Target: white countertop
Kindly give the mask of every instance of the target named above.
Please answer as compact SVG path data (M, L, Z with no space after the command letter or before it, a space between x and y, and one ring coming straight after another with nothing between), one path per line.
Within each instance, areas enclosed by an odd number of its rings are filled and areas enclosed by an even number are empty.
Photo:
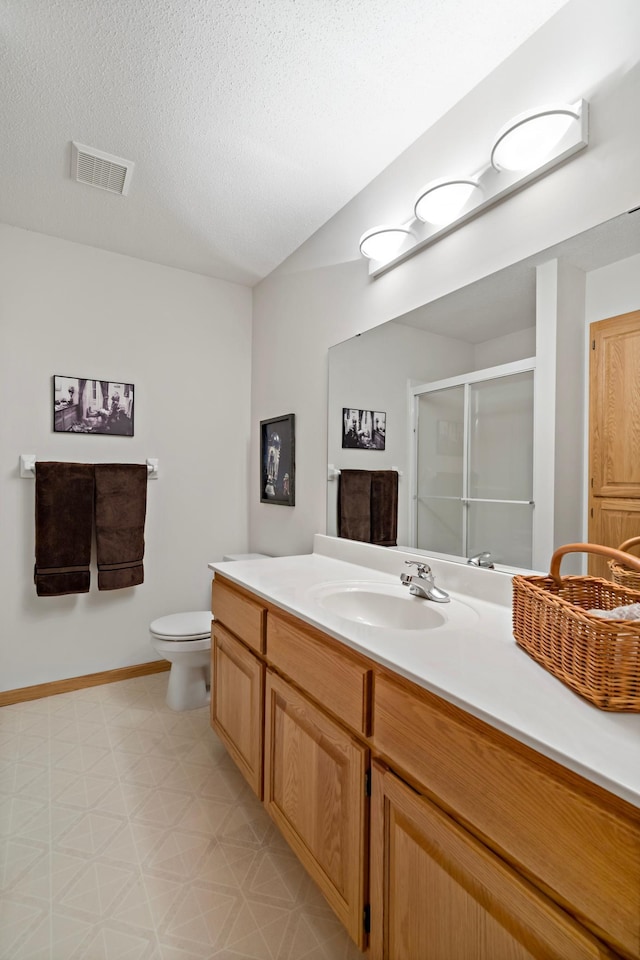
M438 559L429 560L438 585L458 601L472 598L472 605L479 615L471 630L454 629L451 625L434 630L397 630L370 626L342 618L323 607L316 596L318 585L360 580L398 585L405 559L427 559L414 554L319 535L314 538L314 553L307 555L209 564L210 568L371 658L640 808L640 714L612 713L600 710L579 697L530 658L513 640L511 614L511 575L493 570L485 570ZM432 605L446 616L448 604Z

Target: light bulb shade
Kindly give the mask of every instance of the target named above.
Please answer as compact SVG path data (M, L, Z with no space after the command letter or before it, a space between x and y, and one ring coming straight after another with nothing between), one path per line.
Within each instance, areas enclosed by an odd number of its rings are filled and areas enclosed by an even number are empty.
M414 205L414 214L419 220L439 226L443 226L455 221L461 212L467 205L474 194L478 196L482 193L480 186L474 179L458 179L452 180L442 179L430 183L421 191Z
M400 250L408 239L415 237L410 229L399 226L378 226L365 232L360 239L360 252L365 258L378 261L385 262L393 258Z
M525 112L514 118L498 132L491 154L491 164L497 170L522 171L532 170L544 163L567 133L573 123L580 118L580 111L573 105L552 105Z

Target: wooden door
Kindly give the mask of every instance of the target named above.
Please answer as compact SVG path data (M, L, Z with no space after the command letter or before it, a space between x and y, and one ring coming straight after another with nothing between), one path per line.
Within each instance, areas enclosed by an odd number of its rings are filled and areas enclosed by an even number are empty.
M589 455L589 541L616 547L625 539L640 534L638 511L620 504L616 511L617 517L613 523L611 510L598 503L598 498L640 499L640 310L591 324L589 427L590 442ZM589 562L589 573L608 577L606 562L592 557ZM606 522L603 514L608 512L611 522Z
M270 815L319 887L356 944L362 949L365 945L364 912L367 875L365 858L368 805L366 794L368 750L350 734L269 669L266 681L265 714L265 766L264 803Z
M636 500L621 498L615 498L593 497L592 502L592 515L590 519L590 541L617 547L627 540L640 535L640 497ZM611 579L611 575L606 558L594 557L590 558L589 573L593 575ZM634 549L633 554L639 556L638 549Z
M259 798L262 799L264 690L264 664L218 623L214 622L212 633L211 722L212 727L218 734L241 771Z
M554 960L591 960L615 957L612 952L431 802L419 795L376 761L372 771L371 844L371 960Z

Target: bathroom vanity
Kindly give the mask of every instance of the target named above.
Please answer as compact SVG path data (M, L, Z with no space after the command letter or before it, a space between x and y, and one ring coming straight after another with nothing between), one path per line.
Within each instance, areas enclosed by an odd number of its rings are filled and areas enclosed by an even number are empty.
M241 771L358 946L379 960L501 960L640 957L640 715L605 714L576 696L519 650L511 634L511 582L507 574L433 560L436 583L451 593L451 604L436 604L410 596L398 579L410 554L318 536L311 556L214 564L211 723Z

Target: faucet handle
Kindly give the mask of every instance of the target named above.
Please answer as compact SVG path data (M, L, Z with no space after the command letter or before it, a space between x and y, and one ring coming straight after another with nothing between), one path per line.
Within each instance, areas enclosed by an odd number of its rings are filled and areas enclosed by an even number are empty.
M429 565L425 563L417 561L403 561L407 565L415 565L417 569L418 576L426 578L431 574L431 569Z
M492 561L490 552L485 551L468 558L467 563L475 566L494 569L494 565Z

